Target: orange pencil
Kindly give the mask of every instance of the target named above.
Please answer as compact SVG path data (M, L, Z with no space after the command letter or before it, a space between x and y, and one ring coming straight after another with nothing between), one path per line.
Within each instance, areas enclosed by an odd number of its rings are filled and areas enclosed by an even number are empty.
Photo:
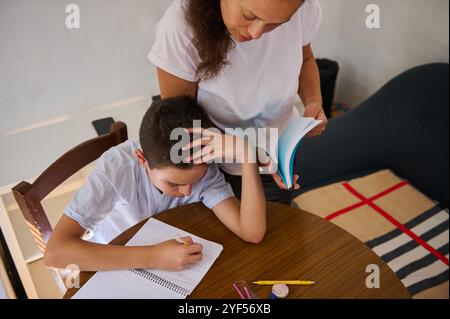
M177 238L176 240L186 246L190 246L191 245L187 240L183 240L179 234L177 234Z

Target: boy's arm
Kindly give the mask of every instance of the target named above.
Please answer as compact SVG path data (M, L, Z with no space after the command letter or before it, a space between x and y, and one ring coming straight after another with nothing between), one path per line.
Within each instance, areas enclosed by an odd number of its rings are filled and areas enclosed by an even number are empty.
M202 146L199 150L195 150L188 160L196 164L203 163L209 163L217 158L228 160L229 159L236 163L242 163L242 180L241 203L234 197L229 197L213 207L212 210L222 223L226 226L233 232L244 240L253 243L258 243L262 241L266 230L266 212L265 197L259 172L259 167L256 155L256 149L246 141L239 137L201 128L189 128L187 132L200 134L201 137L187 145L183 149L188 150Z
M121 269L154 268L178 271L184 269L189 265L200 261L202 257L201 251L202 249L201 245L194 245L186 246L177 242L174 240L151 246L134 247L130 247L96 244L82 240L81 237L85 231L78 223L64 215L56 226L48 243L44 257L44 264L48 267L64 269L69 265L77 265L81 271L96 271Z
M233 232L244 240L255 244L262 241L266 230L266 205L264 192L259 171L259 165L247 159L243 161L242 168L242 181L241 202L235 197L227 198L212 209L221 222Z

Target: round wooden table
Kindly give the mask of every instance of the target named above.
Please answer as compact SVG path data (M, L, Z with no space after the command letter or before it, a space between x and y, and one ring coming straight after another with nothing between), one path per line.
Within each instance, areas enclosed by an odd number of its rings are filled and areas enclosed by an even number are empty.
M217 219L213 213L201 204L194 204L176 208L158 215L155 218L203 238L223 245L224 249L219 257L189 298L208 299L230 299L239 298L232 286L234 282L244 279L249 283L259 280L311 280L317 283L311 286L290 286L289 298L410 298L408 291L387 265L362 242L337 226L314 215L289 206L272 203L267 203L267 232L263 242L257 245L246 243L232 233ZM380 288L366 288L366 279L370 274L366 272L366 267L372 264L378 265L380 270ZM125 232L113 241L112 244L124 245L142 226L145 220ZM252 284L253 291L262 299L268 298L271 286L257 286ZM95 273L83 271L80 275L81 287ZM76 293L77 289L69 289L63 298L70 298Z

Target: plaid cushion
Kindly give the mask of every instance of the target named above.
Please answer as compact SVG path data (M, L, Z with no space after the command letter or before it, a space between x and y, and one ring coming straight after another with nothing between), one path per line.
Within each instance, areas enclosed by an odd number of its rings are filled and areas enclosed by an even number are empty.
M434 202L422 194L406 181L402 180L389 170L385 170L344 183L337 183L313 190L297 197L294 201L301 209L315 214L336 224L367 244L374 252L382 258L397 275L414 298L448 298L449 294L448 288L449 274L448 254L449 242L449 226L448 211L441 208Z

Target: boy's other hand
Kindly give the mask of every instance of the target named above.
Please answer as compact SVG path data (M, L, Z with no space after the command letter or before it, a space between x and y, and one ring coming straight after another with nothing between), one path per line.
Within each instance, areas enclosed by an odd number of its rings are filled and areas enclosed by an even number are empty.
M180 271L184 270L190 266L199 262L202 260L202 252L203 246L199 244L194 244L191 238L187 237L183 238L183 241L190 243L186 245L175 240L171 240L152 246L155 250L155 261L154 259L155 268L170 271Z

